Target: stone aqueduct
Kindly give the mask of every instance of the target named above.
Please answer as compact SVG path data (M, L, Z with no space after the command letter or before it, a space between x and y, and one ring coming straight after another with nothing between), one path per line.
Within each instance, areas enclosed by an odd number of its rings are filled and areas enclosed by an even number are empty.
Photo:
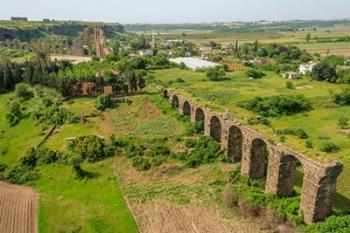
M227 113L221 115L216 113L210 109L202 107L191 101L169 90L165 89L163 92L163 97L168 99L173 106L179 108L180 114L187 116L194 122L203 122L205 134L212 137L220 143L227 156L241 161L241 171L242 175L255 179L266 177L266 192L272 193L280 197L290 197L294 195L293 185L294 187L297 166L301 164L303 171L303 182L301 196L300 208L303 214L305 223L311 223L325 219L332 211L332 206L333 196L336 191L336 186L337 178L343 169L342 164L338 163L321 164L299 153L293 151L280 144L275 144L268 141L265 137L253 130L240 124L236 121Z

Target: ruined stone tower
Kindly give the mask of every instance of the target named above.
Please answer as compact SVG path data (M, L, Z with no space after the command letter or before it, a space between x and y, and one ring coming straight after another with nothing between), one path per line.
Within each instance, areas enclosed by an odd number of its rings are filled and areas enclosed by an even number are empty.
M107 43L104 32L99 26L91 26L86 28L74 42L71 48L71 53L72 55L83 56L95 56L99 58L102 58L109 53L109 51L107 47Z

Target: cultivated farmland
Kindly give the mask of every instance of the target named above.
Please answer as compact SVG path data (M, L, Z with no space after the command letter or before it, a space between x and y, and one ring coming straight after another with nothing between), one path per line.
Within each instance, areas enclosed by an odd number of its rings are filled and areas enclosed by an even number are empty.
M38 201L38 194L31 189L0 182L0 233L8 233L12 232L17 233L38 233L37 224L37 217Z

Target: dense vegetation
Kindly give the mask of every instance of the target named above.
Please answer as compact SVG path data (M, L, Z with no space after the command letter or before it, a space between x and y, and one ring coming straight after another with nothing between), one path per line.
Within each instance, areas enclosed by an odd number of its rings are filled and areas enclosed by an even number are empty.
M245 101L238 103L238 106L255 112L263 116L268 117L276 117L286 115L291 115L297 113L311 111L312 107L308 100L306 100L304 96L300 95L278 95L280 96L275 96L263 98L261 97L256 97L249 101Z

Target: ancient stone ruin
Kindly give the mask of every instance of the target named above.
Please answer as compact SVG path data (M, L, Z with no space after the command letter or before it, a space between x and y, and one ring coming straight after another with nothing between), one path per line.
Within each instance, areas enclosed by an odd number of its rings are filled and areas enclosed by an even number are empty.
M71 48L71 53L72 55L81 56L95 56L99 58L102 58L109 53L109 49L107 47L107 42L106 40L104 31L98 26L91 26L87 28L86 28L74 42Z
M264 136L234 120L228 113L222 114L218 114L210 109L202 107L170 90L163 90L163 97L169 100L172 105L179 108L180 114L190 117L192 122L201 122L204 124L205 134L212 137L221 144L221 146L229 158L233 158L241 161L241 171L242 175L255 179L266 177L266 192L272 193L280 197L290 197L294 195L293 187L295 182L295 178L297 166L301 164L303 171L303 182L301 194L300 208L304 217L304 221L309 224L317 221L324 220L332 211L332 206L333 196L336 191L336 186L337 178L343 169L343 165L337 162L326 164L322 164L309 158L306 156L291 150L280 144L276 144L267 140Z

